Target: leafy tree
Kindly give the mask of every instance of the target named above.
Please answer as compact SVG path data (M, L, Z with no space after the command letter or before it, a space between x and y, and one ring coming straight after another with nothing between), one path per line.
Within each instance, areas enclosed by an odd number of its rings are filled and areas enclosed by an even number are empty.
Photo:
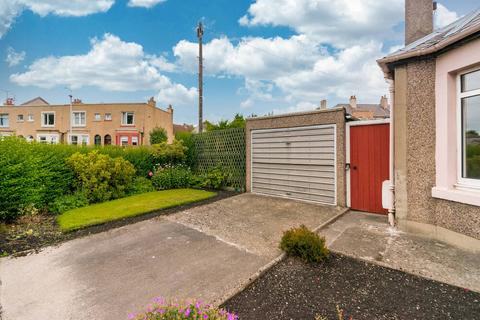
M168 136L166 131L164 128L156 127L150 132L150 145L159 144L168 140Z
M244 116L240 114L236 114L232 120L231 121L225 120L221 120L216 124L212 123L208 121L205 121L205 127L206 131L211 131L228 129L233 128L244 128L245 126L245 120Z

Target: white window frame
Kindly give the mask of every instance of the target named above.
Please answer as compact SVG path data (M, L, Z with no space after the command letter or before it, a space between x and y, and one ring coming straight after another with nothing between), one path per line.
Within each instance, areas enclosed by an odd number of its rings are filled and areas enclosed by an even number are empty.
M122 125L127 126L134 126L135 124L135 113L131 111L126 111L128 112L122 112ZM128 115L131 114L132 116L132 122L131 124L127 123Z
M28 114L27 117L27 121L30 122L34 122L34 115L32 114Z
M50 144L58 144L59 142L59 135L57 134L37 134L37 139L36 139L39 143L43 143L41 139L43 136L45 139L45 143ZM54 138L56 139L51 139ZM54 140L56 141L53 141Z
M94 120L97 121L101 121L101 114L99 113L95 113L94 116Z
M17 122L24 122L24 115L22 114L17 114Z
M86 111L73 111L72 114L72 127L86 127L87 118L87 114ZM84 115L83 120L84 118L84 123L76 123L76 117L75 119L76 114L82 114ZM80 117L80 121L82 119L81 115Z
M462 121L462 107L461 103L463 98L466 98L480 95L480 89L477 89L461 93L461 77L466 74L478 71L480 73L480 68L476 67L462 72L457 75L457 104L456 108L457 132L457 184L454 186L459 189L471 190L472 189L480 191L480 179L476 179L466 178L463 177L464 159L464 155L465 151L463 148L464 143Z
M43 111L45 112L41 112L41 127L55 127L56 121L56 116L55 111ZM52 125L46 124L44 122L44 115L48 115L46 114L53 114L54 116L54 123Z
M133 146L138 146L139 144L139 137L137 136L133 136L131 137L132 145Z
M7 113L0 113L0 116L6 116L6 125L4 124L5 125L0 125L0 128L9 128L10 119L9 118L9 114Z
M127 136L120 136L119 143L120 141L120 146L128 146L129 144L129 137ZM126 145L123 144L123 140L124 142L126 139Z
M112 114L110 113L105 113L104 118L105 121L112 121Z
M69 134L68 137L68 142L69 144L73 144L72 142L72 138L73 136L77 137L77 143L76 145L89 145L90 143L90 138L88 134ZM85 144L84 143L85 141Z

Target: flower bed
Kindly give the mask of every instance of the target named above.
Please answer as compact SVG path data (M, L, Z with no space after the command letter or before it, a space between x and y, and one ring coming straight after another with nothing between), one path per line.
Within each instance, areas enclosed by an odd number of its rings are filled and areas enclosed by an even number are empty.
M200 301L188 301L182 302L172 301L168 301L160 297L161 298L156 298L152 304L148 306L146 311L138 314L130 314L128 318L131 320L201 320L237 320L238 318L235 314L224 311L226 310L216 308L208 304L205 304Z

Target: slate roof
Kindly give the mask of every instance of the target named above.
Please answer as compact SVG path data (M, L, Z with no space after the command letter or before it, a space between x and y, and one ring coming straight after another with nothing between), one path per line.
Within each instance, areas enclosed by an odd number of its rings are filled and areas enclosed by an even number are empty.
M480 32L480 9L477 9L454 22L444 27L437 29L428 35L413 42L403 48L392 53L377 61L384 71L387 71L386 66L389 63L413 57L431 54L444 48L469 36L476 34Z
M36 106L49 105L49 103L44 99L40 97L36 97L36 98L30 100L20 105L25 106Z
M355 111L360 112L373 112L374 119L375 118L388 118L389 116L390 111L389 106L386 110L379 104L357 104L357 108L353 108L350 104L338 104L334 107L341 107L345 108L347 114L352 115Z
M468 29L473 28L480 25L480 8L468 14L454 22L442 28L436 30L430 34L426 36L415 41L401 49L389 55L390 56L395 56L407 52L414 51L431 47Z

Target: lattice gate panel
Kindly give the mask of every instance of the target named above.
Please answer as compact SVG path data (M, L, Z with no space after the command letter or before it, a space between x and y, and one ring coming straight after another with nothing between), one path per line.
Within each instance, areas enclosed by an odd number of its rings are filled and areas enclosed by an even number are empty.
M193 169L200 173L205 173L216 167L221 167L228 175L227 185L243 191L245 190L246 168L246 149L245 132L244 128L234 128L232 129L218 130L195 135L193 136L196 158L196 163Z

